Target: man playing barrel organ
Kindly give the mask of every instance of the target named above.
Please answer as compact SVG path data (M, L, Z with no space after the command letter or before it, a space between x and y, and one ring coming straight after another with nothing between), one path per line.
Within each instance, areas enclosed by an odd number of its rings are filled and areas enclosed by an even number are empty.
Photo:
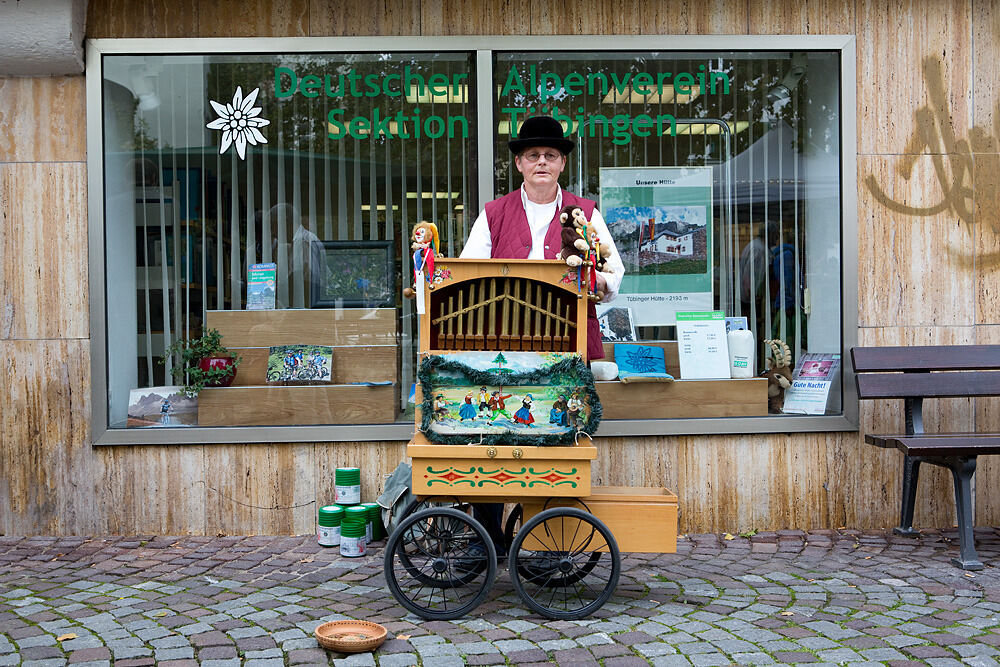
M566 165L566 155L574 149L573 141L564 137L561 124L549 116L536 116L525 120L516 137L508 142L517 170L523 175L523 184L518 190L488 203L473 224L469 237L460 256L464 258L555 259L560 254L562 225L558 215L565 205L579 206L589 220L591 228L603 244L610 246L604 271L596 272L594 292L604 292L604 302L613 300L617 295L624 272L624 267L608 228L594 201L582 198L565 191L559 186L558 179ZM595 309L591 303L588 312L588 358L592 360L604 357Z
M484 259L556 259L562 250L560 210L571 204L581 208L601 243L608 243L610 252L604 254L605 268L594 276L594 292L603 292L603 301L612 301L617 295L624 272L624 266L607 226L594 201L577 196L562 189L557 180L567 164L566 156L574 149L574 141L565 138L561 124L550 116L536 116L525 120L515 138L508 142L517 170L523 175L523 184L519 189L487 204L474 223L460 257ZM489 533L500 554L503 550L503 534L501 524L503 505L498 503L475 504L475 515ZM587 355L592 360L604 357L595 306L591 302L588 306Z

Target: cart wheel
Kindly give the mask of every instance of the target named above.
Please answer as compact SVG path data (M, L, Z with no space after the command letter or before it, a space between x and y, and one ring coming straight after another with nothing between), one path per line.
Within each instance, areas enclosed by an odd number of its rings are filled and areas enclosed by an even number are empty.
M460 501L457 497L447 498L436 498L417 499L407 506L402 515L403 519L422 510L431 509L452 508L462 512L468 514L471 508L469 503ZM438 580L423 573L410 562L408 554L404 551L399 554L400 561L413 578L422 579L427 584L433 586L439 586ZM463 577L470 581L485 568L485 561L479 564L483 566L477 571L471 571ZM427 527L423 525L417 525L413 531L419 534ZM434 519L425 519L422 523L428 526L433 524Z
M456 497L429 497L414 500L403 510L402 519L419 511L430 508L452 507L467 512L470 506L469 502L462 502Z
M496 574L497 564L495 548L482 525L469 515L453 508L428 508L406 517L391 535L385 549L384 572L389 589L400 604L424 619L448 620L461 617L477 607L487 595Z
M553 508L542 512L527 521L517 533L509 554L509 568L513 587L528 606L545 617L562 620L573 620L587 617L602 606L612 595L617 585L621 567L619 551L615 540L608 527L591 514L576 508Z
M516 534L520 528L523 517L523 506L519 503L513 506L504 524L504 545L509 552Z
M556 577L547 583L547 586L563 586L575 583L592 570L601 559L601 552L591 552L588 559L581 565L579 569L563 577ZM505 545L509 553L515 535L520 528L523 518L523 508L522 504L516 504L512 509L505 524L504 535ZM537 576L540 573L537 568L533 569L532 562L526 560L518 566L522 568L520 574L522 578Z

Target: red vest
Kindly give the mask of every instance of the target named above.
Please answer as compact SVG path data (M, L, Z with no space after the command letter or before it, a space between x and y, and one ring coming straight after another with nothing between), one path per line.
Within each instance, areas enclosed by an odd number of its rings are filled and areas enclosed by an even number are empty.
M526 259L531 251L532 237L521 197L521 190L519 189L507 195L486 204L485 209L491 235L491 258ZM587 352L589 360L600 359L604 357L595 306L591 302L588 306L588 329ZM555 259L561 249L561 225L557 209L545 236L544 258ZM581 207L589 220L596 206L596 202L576 196L563 190L562 195L563 206L572 204Z

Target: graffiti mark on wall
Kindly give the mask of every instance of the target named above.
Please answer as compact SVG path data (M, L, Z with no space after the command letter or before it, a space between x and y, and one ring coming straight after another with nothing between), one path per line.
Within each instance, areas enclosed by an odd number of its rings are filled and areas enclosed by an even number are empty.
M995 151L996 140L981 128L973 127L967 139L958 137L953 127L940 61L932 57L923 60L923 70L930 103L915 112L915 127L904 151L905 156L898 169L903 178L909 180L915 163L923 154L929 154L940 190L940 199L929 206L911 206L893 199L883 191L874 175L869 175L864 182L876 200L891 210L910 216L929 216L949 211L968 224L973 224L973 152Z

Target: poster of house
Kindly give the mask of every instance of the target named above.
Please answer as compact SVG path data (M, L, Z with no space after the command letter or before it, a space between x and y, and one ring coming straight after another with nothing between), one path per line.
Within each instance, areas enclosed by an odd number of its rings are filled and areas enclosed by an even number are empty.
M713 306L712 247L712 169L708 167L678 167L616 168L600 169L601 198L600 207L625 266L625 273L616 304L633 308L635 326L675 325L677 312L711 310Z

